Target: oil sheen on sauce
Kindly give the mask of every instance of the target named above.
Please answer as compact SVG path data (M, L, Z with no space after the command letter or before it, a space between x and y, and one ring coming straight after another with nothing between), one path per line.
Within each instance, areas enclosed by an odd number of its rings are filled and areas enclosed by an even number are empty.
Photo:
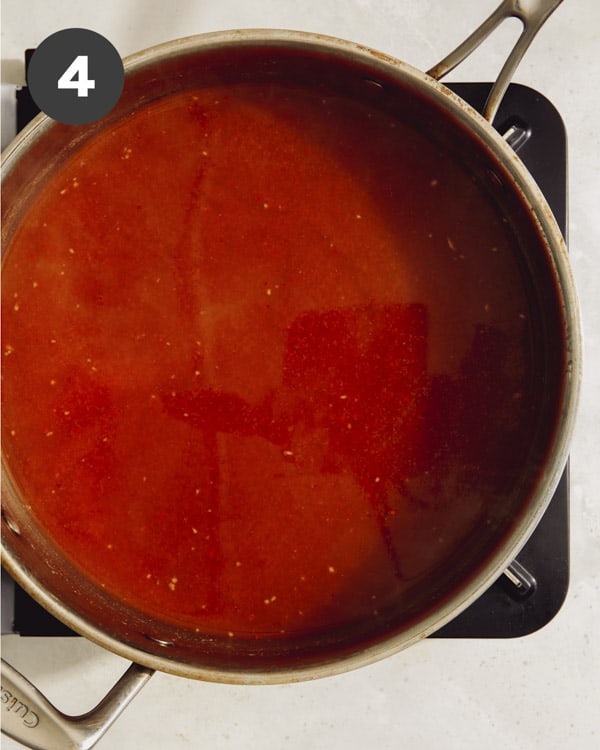
M140 610L203 633L291 637L379 616L445 564L475 528L498 515L521 471L527 425L529 310L510 232L479 184L417 131L383 113L332 92L251 83L188 91L157 101L121 121L78 150L51 179L27 213L8 250L3 275L3 436L8 464L35 516L70 558L110 593Z

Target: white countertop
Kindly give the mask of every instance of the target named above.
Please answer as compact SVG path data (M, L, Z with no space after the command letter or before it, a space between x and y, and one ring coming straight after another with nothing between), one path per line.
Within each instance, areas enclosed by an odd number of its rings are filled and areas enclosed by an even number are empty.
M290 686L240 687L201 683L157 673L98 745L98 749L182 750L199 747L214 750L308 748L449 750L527 748L588 750L600 746L600 478L598 463L600 412L600 302L597 288L600 270L600 3L595 0L565 0L535 41L514 79L543 92L563 114L569 136L570 215L570 254L581 301L585 338L585 363L581 406L571 454L571 583L566 603L553 621L536 634L516 640L428 640L387 660L343 676ZM22 54L58 29L79 26L94 29L109 38L123 56L167 39L226 28L270 27L303 29L353 39L427 70L477 26L497 0L275 0L218 0L4 0L2 7L2 82L22 81ZM128 665L125 661L81 639L2 637L3 655L38 685L64 711L74 714L88 710ZM461 67L450 80L489 80L495 76L517 24L510 23L485 44L474 60ZM2 748L13 750L20 746L3 736Z

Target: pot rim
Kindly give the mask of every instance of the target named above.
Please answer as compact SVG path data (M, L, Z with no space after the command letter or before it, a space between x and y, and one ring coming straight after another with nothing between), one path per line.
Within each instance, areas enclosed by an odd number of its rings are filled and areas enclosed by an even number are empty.
M124 60L126 76L171 58L231 47L282 46L321 52L363 63L372 70L400 80L440 106L445 114L455 117L489 151L500 161L512 180L511 188L518 192L534 218L545 241L549 256L554 265L562 300L566 331L567 367L564 377L563 401L554 441L542 475L523 515L506 540L487 561L480 572L440 606L404 630L360 651L317 665L252 671L240 670L204 669L169 657L167 647L163 658L124 643L72 611L46 590L24 566L10 548L10 522L3 516L2 561L8 571L24 589L53 615L83 636L123 657L151 668L181 676L217 682L244 684L270 684L299 681L334 675L378 661L416 643L447 623L477 599L514 559L537 525L553 495L567 461L570 441L574 428L580 389L582 348L579 306L565 243L545 198L518 156L488 121L462 99L426 73L402 61L354 42L311 32L273 29L243 29L208 33L172 40L135 53ZM9 145L2 156L3 178L17 166L21 154L42 138L55 121L40 113ZM9 470L4 472L7 493L12 491Z

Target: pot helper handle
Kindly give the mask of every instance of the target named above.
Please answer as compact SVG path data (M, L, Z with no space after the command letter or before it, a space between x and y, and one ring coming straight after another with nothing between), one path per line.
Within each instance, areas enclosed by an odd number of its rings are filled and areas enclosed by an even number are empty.
M33 750L86 750L92 748L154 673L152 669L133 663L95 708L81 716L68 716L53 706L37 688L9 664L2 660L2 685L0 695L2 706L2 732Z
M561 4L562 0L503 0L499 7L462 43L435 66L428 71L429 75L438 81L457 66L467 57L507 18L516 17L523 23L523 30L505 62L490 92L483 111L483 116L492 123L508 86L521 59L542 26L557 7Z

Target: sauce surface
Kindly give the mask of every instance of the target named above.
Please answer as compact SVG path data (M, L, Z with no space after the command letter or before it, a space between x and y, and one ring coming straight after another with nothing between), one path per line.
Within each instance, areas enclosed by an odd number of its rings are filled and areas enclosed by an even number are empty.
M180 93L145 107L83 146L52 178L26 214L8 249L3 276L3 433L7 461L34 515L78 566L118 598L177 625L207 633L287 637L380 616L444 564L474 529L501 516L515 485L521 481L530 419L530 313L511 233L480 186L421 134L384 113L331 92L252 83Z

